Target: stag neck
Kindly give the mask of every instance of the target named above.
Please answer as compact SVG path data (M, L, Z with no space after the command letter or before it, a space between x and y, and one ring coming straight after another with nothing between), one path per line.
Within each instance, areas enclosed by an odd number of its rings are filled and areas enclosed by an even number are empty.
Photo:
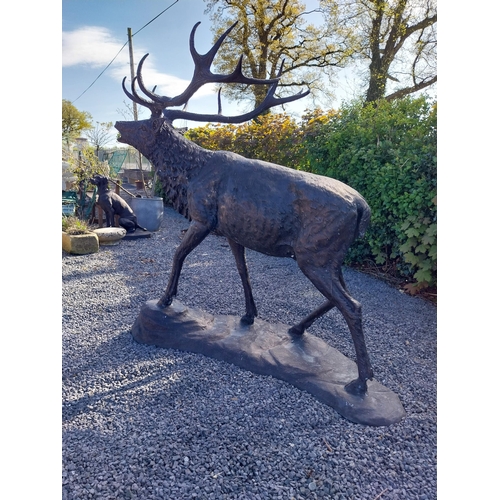
M175 128L168 119L165 119L165 126L163 131L150 158L154 165L174 176L181 174L184 178L189 179L201 169L202 169L206 162L214 153L201 147L185 137L180 130Z
M164 125L159 130L153 141L144 147L136 147L151 163L163 187L166 196L172 203L175 209L184 216L189 217L188 210L187 187L193 178L197 177L211 159L215 152L206 150L184 137L180 131L164 120Z

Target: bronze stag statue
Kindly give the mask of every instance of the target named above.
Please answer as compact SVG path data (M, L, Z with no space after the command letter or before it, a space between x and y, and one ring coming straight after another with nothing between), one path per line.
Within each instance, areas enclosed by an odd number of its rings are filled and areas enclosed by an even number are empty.
M293 101L307 95L309 91L282 98L274 97L283 65L276 79L257 79L243 76L241 57L233 73L226 75L213 73L210 68L220 46L235 24L225 32L206 55L199 54L193 45L197 23L190 34L190 49L195 65L192 81L183 93L175 97L160 96L146 88L142 76L142 68L148 53L141 59L130 91L126 89L124 77L122 84L125 93L133 101L150 109L151 118L139 121L121 121L114 124L120 134L119 141L135 147L151 162L175 208L192 222L175 253L170 278L165 292L157 304L161 308L168 307L176 295L183 262L188 255L209 233L214 232L227 238L243 284L246 313L241 319L243 323L252 324L257 313L246 265L245 247L269 255L295 259L300 269L324 296L327 301L289 330L291 334L300 335L319 317L336 306L347 322L354 344L358 368L358 377L344 387L351 394L361 396L367 392L367 380L374 378L362 328L361 305L347 292L341 267L349 247L356 238L363 235L370 221L370 209L364 198L352 188L337 180L292 169L263 161L246 158L231 152L205 150L185 138L171 125L176 118L206 122L239 123L252 119L271 107ZM171 108L185 105L197 90L206 83L231 83L269 85L269 90L263 102L254 111L238 116L230 117L221 115L220 92L218 114L199 114ZM136 85L148 99L139 94Z

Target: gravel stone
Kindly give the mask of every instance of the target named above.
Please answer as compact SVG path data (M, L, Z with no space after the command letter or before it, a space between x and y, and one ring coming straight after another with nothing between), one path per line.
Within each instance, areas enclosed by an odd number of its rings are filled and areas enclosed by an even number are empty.
M161 228L148 239L122 240L117 246L101 247L98 253L87 255L62 254L63 394L62 428L63 448L62 499L323 499L390 500L436 498L436 307L419 298L410 297L376 279L346 267L344 274L349 291L362 305L366 341L377 380L398 394L408 416L401 422L388 427L366 427L348 421L309 394L279 380L247 372L231 364L190 353L138 344L129 333L144 301L158 299L167 285L173 254L189 222L168 207ZM214 314L244 315L243 290L227 240L212 234L186 258L177 297L181 302ZM294 325L322 302L322 297L291 259L271 258L248 250L247 260L260 319ZM354 350L348 328L339 312L333 309L308 330L354 360Z

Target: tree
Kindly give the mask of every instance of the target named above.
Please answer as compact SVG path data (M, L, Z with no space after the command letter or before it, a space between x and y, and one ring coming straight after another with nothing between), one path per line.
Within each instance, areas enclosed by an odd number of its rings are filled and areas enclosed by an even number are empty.
M91 147L85 147L79 152L78 156L70 155L68 158L71 168L71 170L77 178L77 183L87 183L91 177L97 174L103 175L109 178L110 172L109 165L105 162L99 161L94 149Z
M332 89L325 85L324 75L331 81L337 69L367 63L365 99L367 103L384 98L388 100L402 97L424 89L436 83L437 15L436 0L318 0L318 8L309 11L297 0L205 0L213 25L215 39L237 19L239 23L219 50L215 65L216 69L224 74L232 71L240 54L244 54L243 68L251 76L257 78L275 78L283 58L286 62L280 86L296 89L308 85L316 96L320 91L332 96ZM227 86L222 90L231 100L252 97L257 104L262 100L265 89L245 86ZM306 20L314 13L315 24Z
M135 113L133 107L133 105L128 102L124 100L123 99L123 103L125 107L126 108L117 108L116 111L126 120L131 120L135 119ZM138 107L137 110L137 118L139 119L144 111L144 107Z
M114 126L112 122L96 122L95 126L86 132L88 138L90 143L94 146L96 156L98 157L100 149L114 139L110 133L110 129Z
M243 71L256 79L275 78L278 74L282 61L285 61L280 84L281 89L293 93L307 85L316 96L320 90L325 91L321 81L322 72L342 67L352 54L352 44L341 36L343 32L340 26L336 33L336 44L325 27L317 26L307 20L313 11L307 12L304 5L297 0L205 0L213 23L214 39L218 38L225 30L237 20L238 24L220 48L214 65L219 73L230 73L236 65L239 57L243 54ZM265 96L266 88L261 86L233 85L235 86L224 86L222 91L231 101L243 98L254 100L254 104L259 104Z
M350 31L350 37L356 48L355 60L363 60L369 63L367 87L365 98L366 103L376 101L383 98L390 100L403 97L431 86L437 81L436 59L437 39L437 13L436 0L323 0L321 4L333 27L340 26ZM398 85L387 95L390 80Z
M67 144L79 135L84 131L92 128L92 116L87 112L78 110L70 101L63 99L62 102L62 137Z

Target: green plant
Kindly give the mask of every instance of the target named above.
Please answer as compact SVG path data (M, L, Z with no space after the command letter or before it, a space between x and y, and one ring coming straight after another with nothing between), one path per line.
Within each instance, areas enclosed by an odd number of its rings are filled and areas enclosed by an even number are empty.
M408 98L389 102L381 101L367 106L357 103L344 106L309 142L308 149L312 172L337 178L359 191L367 200L372 210L371 224L364 239L356 241L348 255L347 263L361 263L370 260L381 266L396 268L401 276L414 281L420 286L436 285L437 276L437 112L437 108L424 97Z
M330 114L323 114L320 110L306 111L306 113L299 124L291 116L281 113L270 113L263 115L252 121L239 126L231 125L212 124L188 130L185 135L188 139L209 150L221 150L232 151L248 158L259 159L302 170L309 170L305 139L309 140L316 135L321 124L329 118Z
M162 197L164 205L169 206L171 205L171 203L167 196L167 195L162 183L161 183L160 179L156 178L155 180L154 178L154 196L158 197Z
M74 216L62 216L62 230L68 234L73 235L85 234L90 233L90 231L88 223Z
M96 155L94 149L90 147L87 147L80 151L76 157L72 155L67 159L70 164L70 168L77 178L77 182L88 182L88 180L96 174L98 174L109 177L110 173L108 162L101 162Z
M406 262L416 269L413 276L419 284L429 284L435 282L435 274L437 270L437 223L431 223L428 218L419 219L415 216L411 216L401 225L400 229L406 237L406 241L400 246L400 251L403 253L403 257Z

